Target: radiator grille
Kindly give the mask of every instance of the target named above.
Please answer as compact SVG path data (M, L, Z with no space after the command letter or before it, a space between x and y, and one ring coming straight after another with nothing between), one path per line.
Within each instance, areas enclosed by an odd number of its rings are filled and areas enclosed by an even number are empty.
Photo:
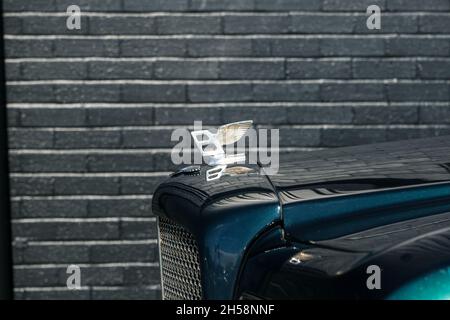
M159 217L159 242L163 299L166 300L198 300L202 298L202 290L200 276L200 266L198 248L197 243L193 235L184 228L168 219Z

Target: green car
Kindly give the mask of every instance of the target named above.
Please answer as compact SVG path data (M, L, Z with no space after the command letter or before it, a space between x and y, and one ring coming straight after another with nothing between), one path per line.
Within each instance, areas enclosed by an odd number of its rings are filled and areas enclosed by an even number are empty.
M159 186L153 197L153 209L159 220L159 238L163 295L163 299L450 299L450 137L433 138L324 150L298 154L294 153L281 156L278 174L266 176L261 165L234 165L219 179L208 181L205 176L210 167L206 165L182 168Z

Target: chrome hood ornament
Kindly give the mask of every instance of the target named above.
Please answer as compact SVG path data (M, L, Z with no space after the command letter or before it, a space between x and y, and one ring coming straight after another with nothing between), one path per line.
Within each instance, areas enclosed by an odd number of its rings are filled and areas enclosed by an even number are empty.
M205 162L210 166L215 166L206 172L207 181L215 180L220 178L228 165L245 161L245 153L239 154L227 155L224 150L223 146L235 143L241 139L246 133L248 129L252 126L253 122L252 120L246 120L227 124L219 127L217 133L213 133L208 130L204 130L192 131L191 134L194 140L196 146L200 151Z

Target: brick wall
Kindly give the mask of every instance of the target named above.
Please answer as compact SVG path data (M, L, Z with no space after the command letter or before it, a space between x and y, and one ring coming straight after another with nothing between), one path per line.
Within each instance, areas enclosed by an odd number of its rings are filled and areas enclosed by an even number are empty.
M275 126L281 129L282 147L303 150L444 134L450 134L450 0L65 0L3 0L6 54L9 131L16 298L158 298L160 294L154 219L150 207L152 192L170 169L170 135L173 129L190 125L197 119L213 125L250 118L262 126ZM82 271L82 291L65 290L67 264L78 264ZM65 11L69 4L79 4L83 13L81 30L67 31ZM383 13L381 30L367 30L365 10L369 4L379 4Z

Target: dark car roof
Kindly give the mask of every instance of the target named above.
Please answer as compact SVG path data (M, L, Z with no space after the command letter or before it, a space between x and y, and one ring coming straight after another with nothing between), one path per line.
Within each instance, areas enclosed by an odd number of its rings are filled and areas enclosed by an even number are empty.
M450 181L450 135L432 138L392 142L300 153L293 153L280 156L280 167L277 175L270 175L270 180L280 193L283 202L297 201L356 192L425 184Z

